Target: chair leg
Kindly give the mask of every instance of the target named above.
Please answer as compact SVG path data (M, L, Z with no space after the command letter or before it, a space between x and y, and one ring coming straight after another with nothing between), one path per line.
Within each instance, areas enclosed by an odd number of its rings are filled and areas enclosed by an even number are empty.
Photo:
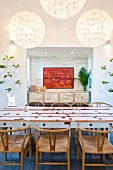
M82 170L85 170L85 153L83 148L82 151Z
M30 161L32 161L32 144L29 149L29 151Z
M42 153L40 151L40 161L42 161Z
M67 156L68 169L69 170L70 170L70 149L68 149Z
M21 170L24 170L24 152L22 150L21 155Z
M107 155L103 154L103 160L105 163L106 156Z
M4 153L4 161L7 161L7 153Z
M31 138L29 145L30 149L29 147L29 151L30 161L32 161L32 140Z
M38 170L38 149L36 147L36 170Z
M81 149L80 148L80 144L78 142L77 147L77 163L80 159L80 155Z

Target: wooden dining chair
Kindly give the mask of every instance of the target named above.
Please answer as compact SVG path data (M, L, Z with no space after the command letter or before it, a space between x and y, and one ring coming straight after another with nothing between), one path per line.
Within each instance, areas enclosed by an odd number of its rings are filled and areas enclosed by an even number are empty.
M29 102L29 103L25 105L27 106L44 106L44 103L38 102Z
M89 105L92 107L108 107L106 106L111 107L113 106L109 104L104 102L94 102Z
M69 106L74 107L72 106L81 107L83 106L84 107L89 107L90 105L86 102L74 102Z
M70 104L68 103L53 103L52 102L51 107L56 106L57 107L61 107L65 106L70 107Z
M31 161L32 157L32 135L30 135L29 136L28 131L30 127L31 126L26 126L28 127L14 129L12 130L7 129L5 130L0 130L0 152L3 153L4 153L4 157L5 161L4 162L0 162L0 165L8 165L6 166L11 165L13 166L17 165L21 166L21 170L24 170L24 160L29 150L30 158ZM20 153L18 154L22 157L19 157L20 161L20 163L17 162L13 163L11 162L13 161L7 161L7 154L10 153L16 153L14 152ZM23 134L18 134L21 132Z
M36 170L38 170L38 166L39 164L56 165L67 165L67 169L70 170L70 137L71 133L70 128L58 129L44 129L36 128ZM48 161L42 161L42 153L46 153L50 154L57 153L66 153L66 157L67 161L63 162L57 161L58 162ZM38 131L40 135L38 137ZM39 158L39 153L40 155L40 161Z
M85 170L85 166L113 166L113 164L107 163L109 164L105 163L86 163L85 155L88 154L104 155L108 154L112 154L113 152L113 146L110 142L106 136L109 135L107 134L113 132L113 130L94 130L86 129L79 127L78 126L79 130L79 147L80 145L79 151L81 147L82 153L81 151L82 163L82 170ZM86 136L86 134L87 133L83 134L85 133L83 132L88 132Z

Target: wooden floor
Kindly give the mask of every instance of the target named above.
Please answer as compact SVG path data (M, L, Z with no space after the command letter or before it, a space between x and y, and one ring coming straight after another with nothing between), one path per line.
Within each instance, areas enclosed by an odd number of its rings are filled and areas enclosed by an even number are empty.
M71 143L71 170L81 170L81 161L77 162L76 159L76 144L74 138L72 138ZM35 148L34 150L32 163L31 161L30 163L29 156L26 157L25 163L24 170L35 170ZM50 160L50 159L54 161L55 160L60 160L60 161L65 159L65 154L57 154L53 155L55 154L50 155L52 154L47 155L49 154L43 154L43 160ZM66 166L58 166L60 165L55 166L43 165L39 165L39 170L67 170ZM91 155L87 155L87 157L86 157L88 162L92 162L90 161L97 162L102 162L102 160L100 156ZM21 170L20 166L0 166L0 170ZM113 170L113 167L86 167L86 169L84 170ZM8 160L17 160L19 157L18 153L13 153L15 154L8 154ZM110 158L109 157L106 161L106 163L113 163L113 160ZM3 160L3 155L1 152L0 157L0 161ZM112 138L110 138L113 144L113 133L111 137Z

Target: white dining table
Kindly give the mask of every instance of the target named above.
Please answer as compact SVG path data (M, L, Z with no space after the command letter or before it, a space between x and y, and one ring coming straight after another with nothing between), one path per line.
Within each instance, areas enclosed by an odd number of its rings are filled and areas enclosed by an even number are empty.
M0 127L22 127L27 125L31 125L31 127L35 127L37 125L41 127L50 128L64 128L70 125L72 129L73 128L77 128L78 126L79 125L86 128L110 128L110 125L113 125L113 107L34 107L30 106L28 107L7 107L0 111Z

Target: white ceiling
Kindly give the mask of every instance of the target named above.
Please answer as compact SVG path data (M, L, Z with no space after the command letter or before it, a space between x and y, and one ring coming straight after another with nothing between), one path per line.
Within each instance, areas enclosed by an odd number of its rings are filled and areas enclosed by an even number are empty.
M38 47L36 48L27 50L27 55L30 57L46 57L47 59L47 57L51 58L49 57L55 58L60 57L71 58L75 57L73 58L89 58L87 57L92 56L93 50L92 48L78 47Z
M46 47L45 48L41 48L29 49L28 51L28 55L31 56L41 56L45 57L52 56L56 57L60 56L60 57L64 56L67 57L71 57L82 58L91 55L92 51L92 49L90 48L75 48L78 47L84 47L84 45L79 42L77 38L75 33L75 29L76 23L78 19L82 14L83 13L94 8L96 8L101 9L107 11L113 18L113 12L112 8L113 4L113 0L86 0L86 2L81 11L76 15L70 18L66 19L60 20L53 18L46 13L42 7L39 1L40 0L33 0L34 2L32 7L32 0L29 0L29 2L26 7L26 9L28 5L30 8L30 2L32 8L42 19L45 25L46 29L46 33L43 42L38 46L42 47ZM71 50L72 51L74 51L74 55L70 55ZM46 51L48 52L45 56L44 51Z
M39 50L40 51L39 47L62 47L59 51L59 49L50 55L54 56L60 52L61 56L62 54L62 49L65 56L69 53L70 55L71 48L76 47L84 47L84 45L79 42L77 38L75 33L75 29L76 23L79 17L85 12L94 8L102 9L103 10L107 11L109 15L113 18L113 0L86 0L86 3L78 14L70 18L62 20L60 20L53 18L46 13L42 7L39 1L40 0L8 0L10 1L4 0L0 0L0 6L1 18L5 18L2 23L4 27L8 28L9 23L12 17L18 12L25 10L33 12L40 16L45 24L46 32L45 36L42 42L39 46L38 48L32 49L28 50L28 55L31 56L44 55L40 53L44 53L45 49L40 52L39 54ZM76 48L72 50L75 51L73 56L77 57L81 56L81 57L85 56L89 56L90 52L91 54L91 49L83 48L81 51L81 48ZM70 47L69 52L67 52L67 47ZM2 37L2 35L0 32L0 36ZM48 50L48 54L49 56L49 52ZM7 11L7 13L6 12L3 11ZM7 14L7 18L6 15L6 13ZM51 51L52 53L52 48Z

